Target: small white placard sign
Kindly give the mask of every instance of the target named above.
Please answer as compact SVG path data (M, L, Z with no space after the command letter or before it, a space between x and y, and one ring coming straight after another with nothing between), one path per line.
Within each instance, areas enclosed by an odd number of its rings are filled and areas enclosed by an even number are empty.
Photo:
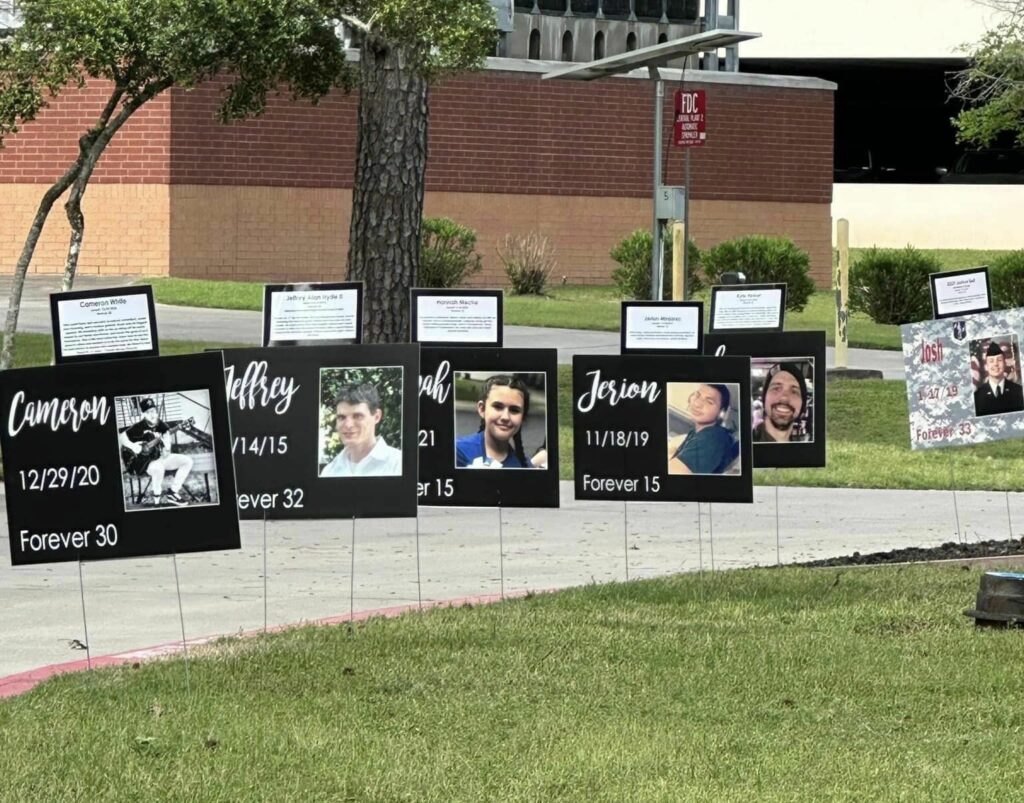
M270 341L349 340L358 340L358 291L354 289L278 290L271 293L270 326Z
M674 350L689 349L696 350L700 348L701 311L699 307L643 306L627 306L625 324L625 348L630 349L661 349Z
M937 274L932 276L934 290L935 310L936 317L945 317L969 314L990 309L990 301L987 270L983 268L975 272L960 272L950 275Z
M781 328L784 297L782 288L771 288L757 289L739 285L728 288L715 288L715 299L711 328L716 331L764 329L777 330Z
M416 342L499 342L499 300L496 296L442 295L422 295L417 300Z
M152 351L154 347L148 300L146 295L137 293L124 295L110 295L101 297L64 299L57 301L61 353L63 358L102 354Z

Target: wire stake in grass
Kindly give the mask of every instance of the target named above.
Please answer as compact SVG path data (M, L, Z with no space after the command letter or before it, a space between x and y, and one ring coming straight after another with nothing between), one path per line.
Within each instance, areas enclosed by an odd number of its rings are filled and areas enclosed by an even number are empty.
M83 622L83 630L84 644L87 654L87 666L89 671L92 671L91 660L91 652L90 641L88 633L84 591L83 568L83 564L81 559L78 564L80 587L80 592Z
M629 580L629 554L628 531L628 501L624 500L623 514L624 528L624 549L625 579L627 583Z
M418 609L422 612L423 604L422 596L421 573L420 548L419 508L417 505L417 513L415 519L415 539L416 562Z
M775 525L777 561L777 565L781 566L780 535L779 497L779 486L775 485Z
M268 589L267 570L267 512L264 508L263 537L263 583L264 633L268 633L268 598L267 593Z
M172 559L174 570L182 638L186 684L186 690L189 695L191 692L190 683L189 660L188 650L185 631L185 626L178 569L176 558L176 552L172 552Z
M710 557L711 571L713 575L715 571L713 537L713 515L711 503L709 501L708 506L709 535Z
M354 630L354 577L355 555L356 533L356 518L353 514L351 521L351 538L350 561L350 613L349 626L350 632Z
M959 543L963 544L964 540L962 536L958 510L958 506L956 494L956 490L954 480L954 461L952 453L950 453L950 489L952 494L955 518L957 539Z
M1012 523L1010 505L1009 495L1009 491L1005 491L1005 496L1007 513L1008 525L1008 537L1011 541L1014 537L1013 534Z
M498 519L499 549L499 569L500 591L500 598L504 600L505 596L503 561L504 554L503 543L503 521L502 512L500 490L498 493L498 503L497 507Z

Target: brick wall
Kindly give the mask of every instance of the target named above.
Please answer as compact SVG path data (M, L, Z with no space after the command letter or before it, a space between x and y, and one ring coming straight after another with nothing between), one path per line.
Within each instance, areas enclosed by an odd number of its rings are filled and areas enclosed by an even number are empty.
M139 215L130 196L108 196L101 214L125 221L124 230L140 225L161 229L141 237L99 239L94 219L101 207L89 204L83 266L98 270L164 272L190 276L268 278L336 276L345 259L356 134L356 96L333 93L317 106L292 101L285 95L271 97L265 116L224 126L216 120L216 110L224 83L212 82L188 93L176 90L148 104L119 133L98 165L95 184L172 185L163 216ZM643 80L614 79L592 82L542 81L537 73L487 72L450 78L432 89L426 215L446 214L479 229L488 283L500 278L493 244L505 234L540 229L551 236L569 281L606 281L613 266L607 254L612 244L638 226L648 226L652 178L651 83ZM701 246L748 232L788 234L812 254L812 271L825 283L830 269L828 217L832 188L832 92L818 89L687 82L708 91L709 144L691 151L692 228ZM0 269L10 270L28 224L26 199L42 190L25 189L53 181L75 156L75 139L97 115L105 98L102 84L60 97L0 151ZM684 153L667 146L664 155L666 184L683 184ZM37 270L59 270L60 247L51 244ZM666 84L664 136L669 137L673 84Z

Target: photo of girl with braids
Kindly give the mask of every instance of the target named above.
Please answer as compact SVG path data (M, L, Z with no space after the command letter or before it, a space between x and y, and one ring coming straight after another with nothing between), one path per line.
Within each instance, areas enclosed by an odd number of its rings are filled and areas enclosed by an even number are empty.
M468 372L455 371L455 448L456 468L547 468L546 451L546 411L545 376L544 372L503 374L476 371Z

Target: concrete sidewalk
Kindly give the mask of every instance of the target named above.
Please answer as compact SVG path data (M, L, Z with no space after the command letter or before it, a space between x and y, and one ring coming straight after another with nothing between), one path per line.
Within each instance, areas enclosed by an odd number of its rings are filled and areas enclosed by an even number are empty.
M355 525L354 577L350 572L353 534L351 521L269 522L243 523L241 551L177 556L187 638L262 629L266 604L267 624L275 626L348 614L352 580L355 612L414 603L482 595L558 588L627 579L638 579L680 572L776 564L909 546L934 546L958 538L951 492L778 488L779 534L776 542L776 488L756 487L754 505L701 505L692 503L632 504L575 502L571 483L562 482L560 510L506 509L501 512L503 551L499 547L499 510L491 509L423 508L419 521L420 581L418 585L416 522L412 519L359 520ZM86 657L70 643L84 638L78 563L12 568L5 515L0 514L0 676ZM181 639L173 561L171 556L88 563L82 566L89 638L94 656L131 650ZM961 538L972 541L1009 537L1024 530L1024 494L958 492ZM267 543L267 594L264 598L263 536ZM971 600L950 600L954 608Z
M259 343L262 331L261 314L256 312L182 307L157 305L158 332L162 339L191 340L255 345ZM612 332L539 327L505 326L505 346L516 348L558 348L559 363L570 364L575 354L619 354L619 333ZM19 331L51 333L48 295L60 289L60 277L48 275L28 277L19 317ZM904 376L902 352L860 349L849 349L849 368L882 370L885 379L903 380ZM88 289L117 286L132 281L136 277L112 277L80 276L76 281L76 289ZM10 278L0 278L0 299L9 294ZM834 350L830 347L827 351L827 366L834 367Z

